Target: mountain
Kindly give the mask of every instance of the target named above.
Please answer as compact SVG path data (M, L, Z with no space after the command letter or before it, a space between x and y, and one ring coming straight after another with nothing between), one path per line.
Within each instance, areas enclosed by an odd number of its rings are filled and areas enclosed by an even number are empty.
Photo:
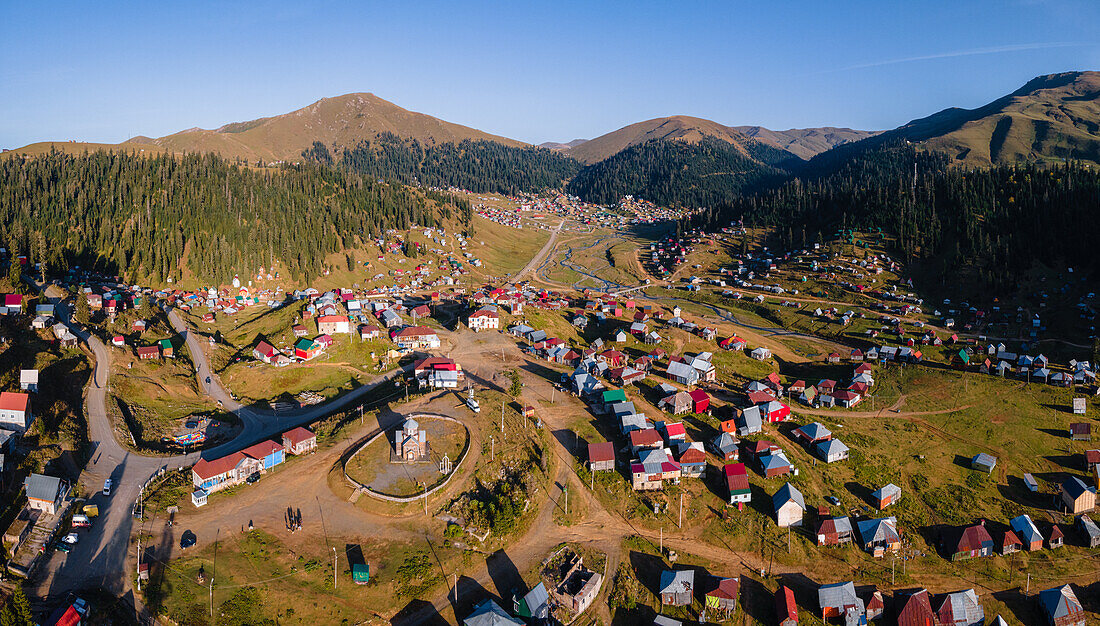
M759 126L736 126L735 129L746 135L773 147L788 151L805 160L843 144L858 141L876 135L882 131L867 131L833 127L794 129L775 131Z
M564 151L567 155L586 164L592 164L606 159L632 146L655 140L676 140L688 143L695 143L704 137L713 137L738 147L739 151L744 152L744 144L752 140L739 131L709 120L687 116L672 116L653 119L633 124L605 134Z
M575 139L566 143L554 142L545 142L539 145L538 147L544 148L557 151L563 151L580 145L588 141L587 139Z
M140 137L127 141L152 145L173 152L216 152L227 158L239 157L252 161L300 160L301 152L317 142L340 148L349 148L387 133L428 145L483 140L514 147L527 145L521 142L441 120L425 114L409 111L370 93L354 93L332 98L324 98L306 107L283 115L227 124L214 130L194 128L159 138Z
M1033 79L1016 91L975 109L949 108L924 118L914 120L898 128L837 149L840 156L870 149L898 139L920 144L924 148L948 154L957 164L978 167L1025 163L1051 163L1070 159L1097 165L1100 159L1100 72L1088 71L1045 75ZM825 154L818 158L831 161L836 155Z

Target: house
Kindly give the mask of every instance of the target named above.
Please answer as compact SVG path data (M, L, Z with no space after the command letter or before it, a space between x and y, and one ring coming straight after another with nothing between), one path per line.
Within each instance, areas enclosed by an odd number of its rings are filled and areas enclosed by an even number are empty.
M402 318L391 307L383 310L378 314L378 318L385 328L393 328L403 324Z
M719 341L718 345L725 350L740 351L747 347L747 343L745 340L735 336L730 337Z
M157 342L157 344L160 349L161 356L167 358L174 358L174 349L172 343L170 339L163 339Z
M316 318L317 328L319 334L351 334L351 326L349 318L343 315L322 315Z
M776 610L778 622L778 626L797 626L798 622L798 611L793 592L788 586L780 585L775 594L776 602Z
M150 346L138 347L136 350L137 355L140 360L160 359L161 353L159 345Z
M828 439L830 440L820 442L814 447L817 456L827 463L831 463L849 458L849 448L837 439Z
M279 443L269 440L265 440L248 447L241 451L245 456L258 461L258 471L264 472L284 462L285 458L285 451L283 446Z
M936 614L938 626L984 626L985 622L984 610L980 603L977 595L973 589L944 594L933 598L933 607Z
M613 471L615 467L615 452L613 443L609 442L599 442L595 443L590 443L588 447L588 458L590 471Z
M777 523L779 527L802 526L803 518L806 507L802 494L791 483L787 483L776 492L772 499L773 509L776 515Z
M724 461L735 461L739 459L738 446L738 440L728 432L720 432L716 437L711 440L711 448L714 453Z
M706 460L706 454L703 448L703 444L699 442L682 442L680 445L680 455L677 461L681 467L681 475L684 477L691 477L696 478L702 476L706 470L707 465Z
M845 516L840 517L834 517L820 518L816 529L817 545L822 546L835 546L850 543L853 538L853 531L850 518Z
M1088 485L1076 476L1072 476L1061 484L1060 489L1061 500L1068 512L1076 515L1093 510L1096 505L1096 489Z
M739 578L717 578L714 582L713 587L704 595L704 606L708 609L719 611L724 611L727 615L736 610L739 593Z
M971 467L976 470L983 471L991 474L997 463L997 458L985 453L979 453L972 458L971 463Z
M398 347L408 349L428 349L439 348L441 344L439 337L434 330L424 326L411 326L392 333L391 338Z
M897 530L896 518L891 517L876 519L870 519L857 522L857 527L863 548L878 558L883 556L888 551L895 552L901 548L900 536Z
M381 329L375 325L362 324L358 328L361 340L370 340L379 338L381 334Z
M323 346L312 340L303 338L294 343L295 357L305 360L310 360L316 357L323 352Z
M691 394L681 391L662 399L658 404L659 408L675 415L691 412L694 403Z
M632 452L637 455L640 450L650 449L659 450L664 446L664 442L663 438L657 430L652 428L644 429L632 430L629 435Z
M1076 524L1081 532L1082 538L1086 547L1093 548L1100 546L1100 527L1086 514L1080 514L1076 520Z
M751 351L750 356L754 359L762 361L772 358L772 353L768 348L764 347L759 347Z
M790 415L791 411L790 407L777 400L771 400L764 404L759 405L764 417L771 423L777 423L785 421Z
M931 606L930 594L924 588L909 592L899 592L894 599L899 605L896 623L900 626L939 626L937 617Z
M270 344L265 341L261 341L253 348L253 357L258 360L268 363L272 363L279 352Z
M241 452L236 452L229 455L210 460L200 459L192 468L192 476L193 484L196 488L209 493L238 484L243 481L258 469L257 462Z
M841 390L831 394L837 404L844 408L851 408L858 404L862 398L860 394L850 390Z
M699 372L689 364L678 361L671 361L666 371L667 377L681 384L686 385L693 386L699 382L700 378Z
M1023 481L1028 490L1033 493L1037 493L1039 489L1039 486L1037 481L1032 474L1028 473L1023 473Z
M724 466L723 471L726 481L729 497L729 501L730 505L747 503L751 501L751 493L746 468L743 463L731 463Z
M487 599L475 606L471 614L463 620L463 626L526 626L524 621L509 616L493 599Z
M1040 592L1038 597L1040 605L1052 626L1085 626L1087 622L1087 616L1078 598L1069 584L1046 590Z
M816 398L817 400L818 392L815 386L810 386L805 388L799 396L799 400L803 403L810 406L814 405Z
M772 454L765 455L758 457L762 472L765 478L772 478L792 473L794 469L793 466L781 450Z
M1077 441L1091 441L1091 424L1087 423L1072 423L1069 425L1070 439Z
M494 311L486 309L481 309L469 315L467 319L467 323L468 327L476 332L483 330L500 329L500 317L498 313Z
M135 320L132 324L132 332L142 333L146 331L147 325L144 320Z
M1053 525L1049 534L1046 539L1047 547L1050 549L1060 548L1064 542L1064 534L1057 524Z
M674 443L685 443L687 438L686 428L682 422L660 422L659 426L664 431L664 435L670 446Z
M36 393L38 390L39 374L39 370L35 369L24 369L20 371L20 389L27 392Z
M31 407L29 394L21 392L1 392L0 397L0 428L23 433L29 428L34 419Z
M1072 414L1082 415L1086 413L1086 399L1082 397L1076 397L1072 399Z
M706 413L710 405L710 396L704 391L700 389L695 389L689 393L692 404L692 412L698 414Z
M659 489L663 486L663 481L679 479L681 472L679 464L672 460L670 451L666 449L647 449L640 452L637 460L631 463L632 488L637 491Z
M125 347L125 338L121 335L117 335L112 338L112 345L116 347Z
M695 570L663 570L660 576L659 593L662 605L675 606L691 606L693 599Z
M836 381L829 379L823 379L817 383L816 388L819 393L832 395L835 391L837 385Z
M896 503L901 496L901 488L891 483L871 493L872 505L881 510L892 504Z
M1034 551L1042 549L1043 537L1029 515L1025 514L1012 519L1010 522L1010 527L1017 537L1023 548L1029 551Z
M317 439L316 434L303 427L298 427L282 434L282 440L284 451L289 454L300 455L306 454L315 451L317 444Z
M1015 533L1011 530L1007 530L1003 535L1000 547L1001 555L1007 555L1017 552L1023 549L1023 543Z
M308 329L302 325L294 325L292 328L292 332L296 338L301 338L306 337L309 333Z
M964 528L950 547L951 561L990 556L994 554L994 541L985 526L983 522Z
M1091 473L1096 467L1100 466L1100 450L1086 450L1084 453L1084 463L1086 471Z
M625 354L617 350L610 349L601 353L597 356L597 360L607 364L608 367L612 368L625 367L627 358Z
M68 493L68 485L59 478L35 473L31 473L24 481L24 488L27 499L27 507L33 510L41 511L48 515L53 515L58 512Z
M818 588L818 600L822 619L837 618L843 618L846 624L858 624L866 622L864 601L856 594L854 582L847 582L823 585Z
M815 422L795 429L792 433L793 437L807 446L830 440L832 437L832 433L826 427L819 423Z

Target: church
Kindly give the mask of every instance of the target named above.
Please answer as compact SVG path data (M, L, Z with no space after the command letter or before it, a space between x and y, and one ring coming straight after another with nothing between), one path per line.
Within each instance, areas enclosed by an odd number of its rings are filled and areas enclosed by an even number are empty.
M408 463L425 462L429 460L429 449L426 431L420 428L419 424L415 419L409 418L404 423L401 430L395 434L395 462Z

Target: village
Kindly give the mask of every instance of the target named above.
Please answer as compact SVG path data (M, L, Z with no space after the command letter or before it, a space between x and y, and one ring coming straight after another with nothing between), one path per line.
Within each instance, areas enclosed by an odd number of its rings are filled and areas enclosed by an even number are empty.
M5 318L68 350L77 350L79 329L88 328L109 350L122 426L136 452L187 459L180 472L162 472L129 504L102 485L46 468L21 478L26 498L5 534L9 573L26 577L62 575L114 502L162 547L132 556L137 579L164 592L170 611L190 610L190 595L165 579L166 567L202 573L214 565L214 517L249 528L233 541L245 552L258 540L297 545L323 530L293 493L313 494L350 547L328 568L339 611L354 606L359 587L393 623L422 623L428 614L464 624L736 622L795 624L819 619L853 623L1090 623L1095 586L1087 567L1100 544L1095 512L1100 456L1091 440L1097 385L1089 351L1041 343L1048 331L1045 313L929 302L918 296L902 265L880 250L836 243L783 254L737 250L731 239L753 237L744 227L635 243L635 264L625 263L623 229L670 216L629 197L612 214L559 199L521 198L523 221L553 215L566 240L525 239L528 260L544 247L541 265L501 265L487 255L457 254L480 238L503 238L532 228L497 209L479 209L474 238L437 229L387 234L371 257L358 256L311 287L283 288L272 267L218 287L150 288L73 270L59 299L5 294ZM629 284L613 273L597 289L548 279L547 267L565 268L579 244L613 237L616 272L639 272ZM0 399L0 425L9 457L30 449L20 438L34 428L38 370L26 369ZM401 526L415 519L440 543L443 577L420 565L418 542ZM181 389L173 406L147 382L159 379ZM292 511L275 527L264 501L285 502ZM512 560L511 574L493 577L503 557ZM386 596L379 587L391 582L406 591Z

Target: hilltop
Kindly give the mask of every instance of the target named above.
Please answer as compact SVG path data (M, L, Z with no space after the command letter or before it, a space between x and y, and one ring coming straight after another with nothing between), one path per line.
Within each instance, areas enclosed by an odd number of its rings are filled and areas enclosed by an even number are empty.
M564 143L560 142L547 142L541 143L538 147L559 151L566 150L576 147L588 141L587 139L577 139Z
M517 148L526 144L402 108L371 93L354 93L332 98L324 98L308 106L283 115L227 124L214 130L194 128L156 139L142 137L131 140L160 147L171 152L216 152L227 158L241 157L251 161L298 160L302 151L318 141L332 147L348 148L386 133L425 144L456 143L466 140L486 140Z
M746 135L773 147L788 151L805 160L843 144L861 140L878 134L882 131L868 131L834 127L794 129L777 131L758 126L738 126L733 128Z
M697 143L704 137L712 137L733 145L737 151L747 155L745 144L753 140L732 127L725 126L713 121L694 117L677 115L652 119L636 123L605 134L565 150L565 154L585 164L593 164L604 160L630 147L656 140L675 140L687 143Z
M859 151L874 148L896 139L918 143L925 148L947 154L958 164L977 167L1026 163L1050 163L1069 159L1100 165L1100 72L1086 71L1039 76L1013 92L975 109L949 108L854 144L848 150Z

